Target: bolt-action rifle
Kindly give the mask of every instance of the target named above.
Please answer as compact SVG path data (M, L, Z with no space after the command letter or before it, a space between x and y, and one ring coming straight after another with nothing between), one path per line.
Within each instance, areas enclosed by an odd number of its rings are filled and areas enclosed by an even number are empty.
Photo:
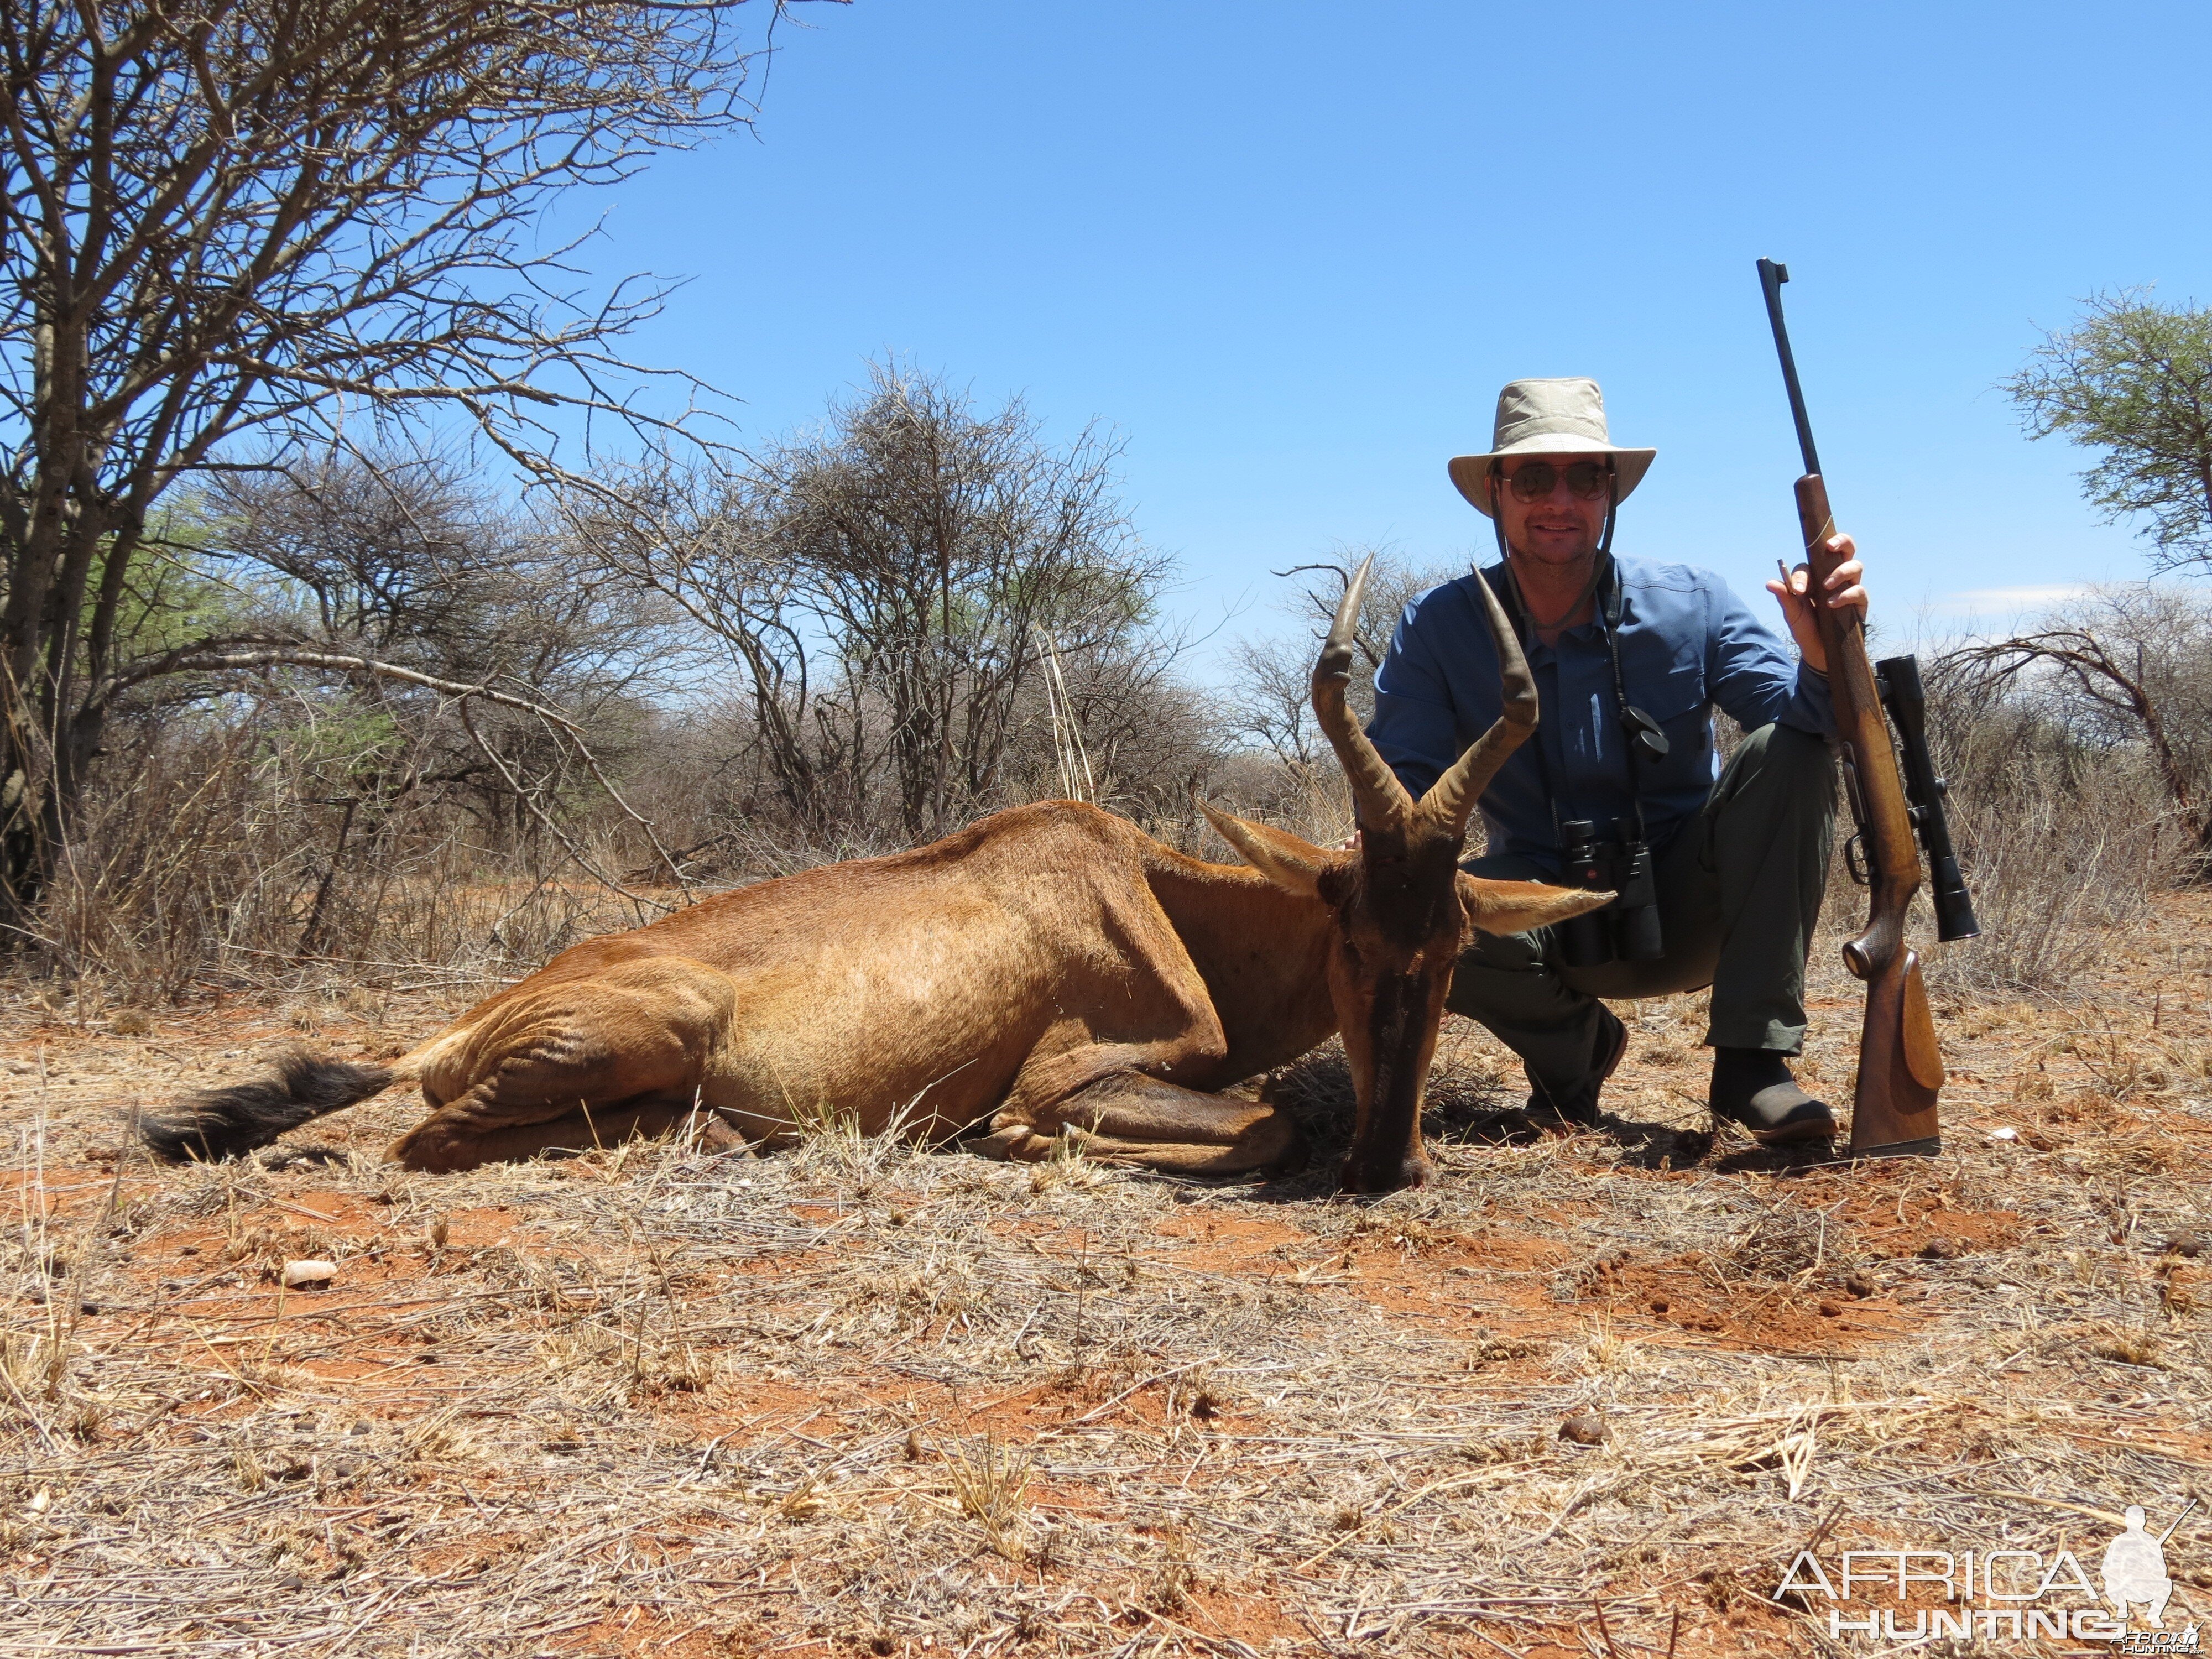
M1929 1155L1941 1150L1936 1098L1946 1077L1917 955L1905 942L1904 928L1911 898L1921 884L1921 848L1928 854L1939 940L1978 937L1980 930L1950 842L1943 802L1948 786L1934 771L1926 743L1925 704L1917 660L1909 655L1869 663L1860 612L1829 605L1824 583L1843 561L1826 547L1836 532L1782 312L1779 288L1789 278L1784 266L1762 258L1758 266L1805 466L1795 493L1809 577L1808 592L1826 652L1839 757L1856 831L1844 850L1852 878L1870 889L1866 929L1842 947L1846 964L1868 989L1849 1149L1854 1158ZM1903 742L1902 771L1890 718Z

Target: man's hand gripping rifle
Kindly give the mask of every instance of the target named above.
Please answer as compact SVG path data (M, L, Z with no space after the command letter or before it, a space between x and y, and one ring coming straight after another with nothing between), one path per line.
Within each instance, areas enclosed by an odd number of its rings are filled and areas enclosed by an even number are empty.
M1826 605L1825 580L1842 561L1826 547L1836 533L1783 316L1779 290L1787 268L1762 258L1758 265L1805 465L1795 492L1810 578L1808 587L1826 649L1845 789L1858 830L1845 851L1852 875L1871 890L1868 926L1842 949L1850 970L1869 988L1848 1152L1855 1158L1935 1154L1941 1148L1936 1097L1946 1076L1916 952L1905 945L1904 927L1911 901L1921 881L1920 842L1929 856L1939 940L1974 938L1980 931L1953 850L1944 811L1945 781L1934 773L1926 743L1925 705L1917 660L1908 654L1870 664L1859 612ZM1903 769L1889 726L1891 717L1903 742Z

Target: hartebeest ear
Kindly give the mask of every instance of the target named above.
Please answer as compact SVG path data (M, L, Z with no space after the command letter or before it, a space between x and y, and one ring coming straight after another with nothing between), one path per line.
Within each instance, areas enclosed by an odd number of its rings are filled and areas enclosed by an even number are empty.
M1473 927L1492 934L1511 934L1555 923L1602 907L1615 896L1612 892L1559 888L1539 883L1486 879L1463 874L1460 878L1461 894Z
M1221 812L1201 800L1196 803L1212 825L1246 861L1278 886L1303 896L1317 896L1322 874L1333 866L1344 862L1349 854L1328 852L1287 832Z

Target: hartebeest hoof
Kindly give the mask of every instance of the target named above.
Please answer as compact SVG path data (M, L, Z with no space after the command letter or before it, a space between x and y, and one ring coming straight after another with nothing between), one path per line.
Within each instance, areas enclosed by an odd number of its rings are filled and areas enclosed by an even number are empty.
M1295 1121L1281 1108L1253 1108L1249 1103L1223 1099L1209 1103L1236 1131L1212 1139L1169 1140L1101 1132L1071 1122L1053 1131L1024 1124L1006 1125L966 1144L979 1155L1017 1162L1041 1162L1071 1154L1097 1161L1177 1175L1224 1176L1283 1170L1304 1161L1307 1144Z
M1435 1165L1424 1155L1376 1162L1347 1158L1340 1176L1341 1189L1350 1194L1377 1196L1426 1185L1435 1177Z
M719 1115L708 1114L699 1120L692 1132L692 1144L697 1152L710 1156L732 1155L746 1152L750 1144Z
M491 1163L519 1161L542 1155L578 1155L597 1150L609 1150L630 1140L659 1139L690 1131L696 1133L699 1147L710 1152L738 1150L747 1144L715 1115L708 1114L704 1123L690 1106L659 1102L625 1103L487 1126L466 1110L471 1096L433 1114L386 1149L386 1160L422 1173L458 1173Z

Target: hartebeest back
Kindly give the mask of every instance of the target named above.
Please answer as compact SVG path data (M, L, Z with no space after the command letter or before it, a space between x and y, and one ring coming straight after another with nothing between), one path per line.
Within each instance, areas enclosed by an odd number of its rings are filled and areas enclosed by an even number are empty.
M1281 1065L1342 1030L1358 1096L1358 1121L1344 1180L1358 1191L1385 1190L1427 1177L1419 1128L1422 1090L1453 966L1470 927L1512 933L1583 912L1610 896L1468 878L1456 868L1474 799L1535 721L1535 696L1510 625L1488 600L1506 681L1506 714L1416 804L1383 765L1345 708L1352 627L1367 571L1349 586L1314 673L1314 707L1350 779L1364 836L1357 851L1325 851L1284 831L1206 810L1249 866L1215 866L1175 851L1095 806L1053 801L1001 812L915 852L817 869L716 896L644 928L586 941L386 1066L293 1055L271 1079L210 1091L146 1131L149 1145L172 1158L233 1156L398 1082L419 1082L431 1113L390 1149L404 1165L437 1171L666 1131L695 1115L763 1139L829 1113L937 1139L981 1127L979 1150L1030 1159L1073 1144L1095 1155L1191 1173L1230 1173L1276 1165L1297 1149L1296 1126L1272 1101L1214 1092Z

